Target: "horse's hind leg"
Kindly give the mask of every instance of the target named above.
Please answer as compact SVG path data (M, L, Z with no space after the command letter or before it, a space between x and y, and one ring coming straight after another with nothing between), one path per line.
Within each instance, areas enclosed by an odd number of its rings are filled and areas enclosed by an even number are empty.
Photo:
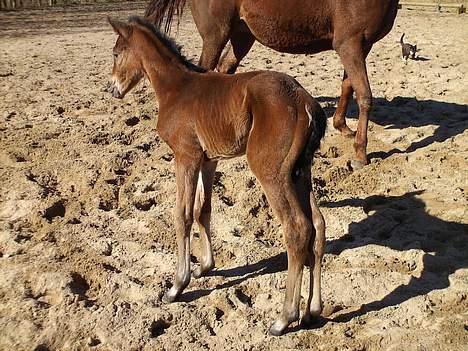
M211 240L210 224L211 212L211 204L212 188L217 162L205 161L202 166L199 174L194 211L194 217L199 226L202 250L202 256L200 262L200 266L193 271L193 276L197 279L209 271L214 267L214 261Z
M368 163L366 151L367 145L367 133L369 113L372 105L372 95L368 79L365 60L367 54L370 50L371 46L363 47L362 38L357 36L341 43L336 49L344 66L345 71L349 77L353 89L356 93L356 98L359 108L359 116L358 125L356 133L354 145L355 153L355 159L350 163L354 170L361 168Z
M247 54L252 47L255 41L255 39L253 35L243 22L234 29L230 39L230 45L227 46L225 51L221 57L218 64L217 69L219 72L233 74L237 69L241 61Z
M341 132L342 136L351 137L356 134L347 126L345 117L346 117L347 108L350 100L353 94L353 90L350 79L344 70L341 93L337 107L333 117L333 124L334 128Z

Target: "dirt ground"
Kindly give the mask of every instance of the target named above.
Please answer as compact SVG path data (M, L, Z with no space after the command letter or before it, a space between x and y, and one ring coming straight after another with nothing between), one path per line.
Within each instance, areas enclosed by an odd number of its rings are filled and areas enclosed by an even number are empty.
M108 14L121 19L143 12L143 2L58 9L0 13L0 350L454 350L466 350L468 343L468 220L467 208L468 128L468 16L401 11L391 34L375 45L367 61L375 102L369 129L370 166L352 173L346 165L352 154L352 140L342 139L330 125L313 167L315 188L327 222L327 251L323 265L324 316L308 331L295 325L282 337L268 336L269 325L281 310L286 276L286 260L280 229L243 157L222 163L217 172L213 202L213 240L217 267L211 276L192 281L178 303L164 305L160 298L171 282L175 266L175 239L172 215L175 193L172 153L154 132L159 109L149 86L141 84L121 102L102 90L110 76L114 36L104 17ZM311 56L281 54L256 44L239 70L272 69L293 75L321 104L331 117L340 89L342 67L334 51ZM202 42L187 12L176 37L188 57L198 58ZM401 62L398 40L402 32L421 49L418 61ZM351 127L356 127L356 106L349 111ZM198 252L197 228L194 228L194 263ZM308 295L308 268L303 282L303 297Z

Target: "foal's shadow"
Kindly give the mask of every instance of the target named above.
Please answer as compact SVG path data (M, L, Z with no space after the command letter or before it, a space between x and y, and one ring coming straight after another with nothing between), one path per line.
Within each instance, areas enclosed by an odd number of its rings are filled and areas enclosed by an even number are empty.
M287 257L285 252L284 252L271 257L261 260L256 263L234 268L214 270L209 273L208 276L221 276L227 278L239 277L221 284L219 284L212 288L208 289L201 289L185 293L179 298L179 301L186 302L190 302L207 295L216 290L226 289L237 285L245 281L261 275L277 273L287 269Z
M409 270L421 268L421 274L412 276L408 284L399 286L382 299L365 304L357 311L341 314L334 318L334 322L346 322L358 316L387 307L397 305L414 297L427 294L433 290L444 289L450 285L449 276L458 269L468 267L468 225L454 222L445 221L427 213L425 203L417 197L422 191L408 193L402 196L373 196L363 199L351 199L323 205L329 207L340 207L344 206L361 207L368 213L372 213L369 217L358 223L351 223L349 227L349 233L343 237L327 243L327 252L334 255L338 255L343 251L372 244L385 246L397 250L404 251L412 249L419 249L423 251L422 267L409 267Z
M375 152L368 155L369 159L376 158L384 159L394 154L401 153L409 153L421 148L428 146L435 142L443 142L453 137L463 133L468 127L468 105L432 100L419 100L413 97L406 97L398 96L390 100L379 97L373 97L373 109L370 114L370 120L377 124L385 127L385 129L398 129L402 131L402 136L404 136L404 130L409 127L421 127L433 125L437 126L432 135L427 136L420 140L413 141L407 148L402 150L395 148L387 152ZM338 99L335 97L325 97L317 97L318 101L327 105L324 108L328 116L332 116L335 111L334 104ZM347 116L358 116L358 109L354 99L349 106Z

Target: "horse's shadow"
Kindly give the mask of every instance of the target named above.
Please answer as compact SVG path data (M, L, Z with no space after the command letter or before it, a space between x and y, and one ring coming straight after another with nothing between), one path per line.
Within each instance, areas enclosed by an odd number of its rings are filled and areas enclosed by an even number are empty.
M425 203L418 197L422 191L408 193L402 196L373 196L363 199L352 199L323 204L333 208L345 206L362 207L365 213L373 213L361 222L350 224L348 234L339 239L327 242L327 252L334 255L339 255L342 251L373 244L385 246L394 250L405 251L413 249L423 250L422 267L408 267L409 272L413 269L419 271L410 278L409 284L401 285L380 300L365 304L357 311L341 314L333 320L337 322L346 322L358 316L387 307L397 305L414 297L427 294L432 291L449 287L449 276L458 269L468 267L468 225L443 220L427 213Z
M443 142L453 137L463 133L468 127L468 105L432 100L419 100L413 97L404 97L398 96L389 101L385 98L377 97L373 97L373 109L370 115L370 120L377 124L385 127L385 129L398 129L402 130L409 127L420 127L432 125L437 126L432 135L426 137L420 140L414 141L404 150L395 148L387 152L375 152L368 155L369 159L376 158L384 159L396 153L408 153L427 146L435 142ZM332 116L335 111L334 104L338 99L335 97L325 97L317 97L318 102L325 103L326 107L324 109L328 116ZM347 117L351 118L358 115L358 108L354 100L349 105Z
M359 222L350 224L348 233L339 239L332 240L327 242L327 253L333 255L339 255L344 251L368 245L380 245L396 250L403 251L418 249L423 251L422 265L418 267L409 267L419 272L412 276L408 284L399 286L383 298L363 305L356 311L342 313L331 319L335 322L346 322L356 317L391 306L398 305L414 297L424 295L434 290L447 288L450 284L448 277L458 269L468 267L468 225L443 220L427 213L425 203L418 197L423 191L418 191L399 196L372 196L362 199L357 198L322 204L325 207L335 208L344 206L361 207L370 216ZM224 270L216 270L210 274L214 276L223 276L227 278L239 277L216 286L211 289L205 289L188 292L182 295L180 301L189 302L209 294L215 290L229 288L260 275L275 273L287 269L286 255L283 253L250 265ZM323 325L328 319L323 318L317 322Z

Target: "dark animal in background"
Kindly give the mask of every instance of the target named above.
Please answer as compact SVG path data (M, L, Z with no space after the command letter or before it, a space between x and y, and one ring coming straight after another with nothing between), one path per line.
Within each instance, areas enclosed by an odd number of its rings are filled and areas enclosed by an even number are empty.
M201 265L193 272L194 277L201 277L214 267L210 228L212 186L218 161L246 154L249 166L263 188L273 212L281 223L287 250L288 270L283 311L269 331L275 335L282 334L291 322L298 321L303 270L306 262L310 263L310 289L303 320L307 324L322 312L321 289L321 264L325 243L325 223L314 196L311 180L311 165L313 155L325 133L326 115L318 103L294 78L281 73L260 71L229 75L206 71L192 64L183 57L174 43L149 22L139 18L131 18L129 23L109 20L118 36L114 49L113 84L111 91L114 97L123 98L143 77L147 77L154 89L159 103L157 130L160 136L173 150L176 182L176 200L174 218L178 249L178 260L174 283L164 296L164 302L174 302L190 282L191 274L190 249L190 233L194 219L199 224L202 247Z
M404 40L405 33L403 33L400 40L400 43L402 51L402 59L406 61L405 62L409 59L407 58L415 59L415 57L417 50L417 45L412 45L408 43L404 43L403 38Z
M333 125L343 136L354 137L355 158L350 163L355 170L367 164L367 135L368 119L372 104L372 95L367 73L365 60L374 43L386 36L392 28L397 12L399 0L205 0L190 0L193 19L203 40L203 48L199 63L203 68L211 70L217 69L224 73L233 73L256 41L277 51L296 54L312 54L327 50L335 50L340 57L344 67L341 95L333 119ZM165 31L169 30L173 17L182 13L187 0L150 0L145 15L158 26L164 25ZM349 101L353 95L355 91L359 112L359 119L356 133L347 126L345 118ZM220 60L222 52L229 40L231 45L228 51Z

